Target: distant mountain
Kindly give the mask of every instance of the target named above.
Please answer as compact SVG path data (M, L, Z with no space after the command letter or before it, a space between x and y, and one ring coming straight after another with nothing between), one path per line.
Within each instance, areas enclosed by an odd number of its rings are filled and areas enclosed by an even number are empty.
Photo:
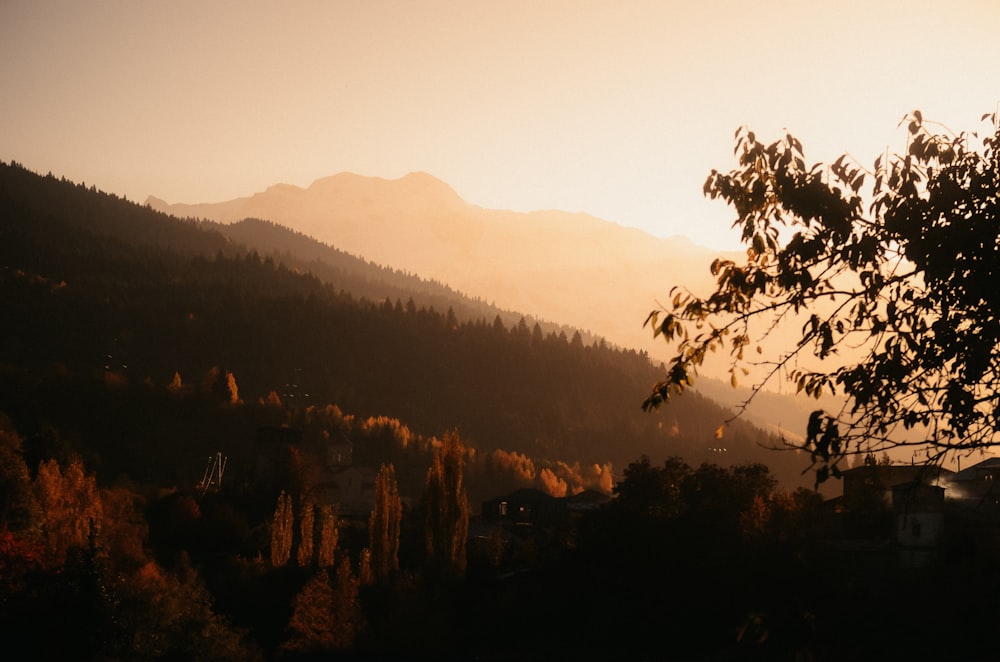
M344 173L318 180L306 189L280 184L246 198L210 204L169 204L151 196L147 205L179 217L203 218L229 224L251 217L273 221L364 259L431 279L498 306L592 331L619 345L644 349L656 357L663 349L642 326L647 314L675 283L703 291L713 283L707 265L719 254L680 237L663 239L584 214L549 211L524 213L485 209L465 202L446 184L426 173L413 173L393 181Z
M395 181L343 173L318 180L306 189L280 184L246 198L211 204L170 204L152 197L149 206L181 217L212 219L220 232L251 246L330 265L332 259L354 275L365 260L405 272L410 283L414 274L451 293L450 304L459 316L483 314L456 302L454 288L471 296L478 306L491 302L499 310L518 311L566 326L584 329L624 347L643 349L655 359L666 359L666 348L642 322L676 284L704 294L715 284L708 267L716 257L740 260L740 253L721 253L696 245L683 236L663 239L584 214L549 211L523 213L486 209L464 202L450 186L425 173L412 173ZM793 439L802 436L814 402L767 392L756 399L746 413L751 421ZM728 407L739 407L750 391L730 389L725 371L729 365L720 354L704 367L695 387ZM247 218L268 220L293 229L295 233L256 220L247 222ZM779 334L769 348L794 342ZM347 264L348 254L364 257ZM518 314L500 312L509 322ZM313 265L309 268L321 276L322 270Z
M406 302L412 298L423 306L433 308L441 312L452 310L458 320L465 321L483 319L493 320L498 316L506 326L516 325L524 315L520 312L505 309L481 299L467 296L440 282L424 279L414 274L378 265L330 246L302 233L294 231L270 221L249 218L230 224L218 223L214 221L199 221L201 226L225 236L231 240L298 271L312 273L323 281L351 294L355 298L378 302L386 300ZM540 323L544 332L565 333L572 337L575 328L527 316L526 321L532 324ZM589 345L597 338L584 331L581 338Z

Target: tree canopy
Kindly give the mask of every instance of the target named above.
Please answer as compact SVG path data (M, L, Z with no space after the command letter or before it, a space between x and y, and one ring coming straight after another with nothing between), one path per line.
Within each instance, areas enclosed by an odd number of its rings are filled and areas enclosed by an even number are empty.
M647 324L674 347L665 378L655 385L643 406L652 410L693 383L693 377L711 351L727 354L733 383L742 375L754 375L754 395L770 383L788 379L803 393L818 398L829 391L838 405L811 413L803 447L810 452L819 482L840 472L839 462L848 455L911 447L932 462L995 445L1000 424L1000 290L995 283L1000 270L1000 124L996 113L982 116L990 132L953 132L913 112L900 122L907 127L906 150L900 154L879 156L870 170L846 154L831 164L807 165L800 142L790 134L767 145L745 127L736 132L737 168L726 173L713 170L704 186L705 195L732 205L746 251L745 264L719 258L710 267L717 280L716 290L704 298L677 286L671 290L672 303L650 313ZM774 349L778 328L799 327L792 341Z

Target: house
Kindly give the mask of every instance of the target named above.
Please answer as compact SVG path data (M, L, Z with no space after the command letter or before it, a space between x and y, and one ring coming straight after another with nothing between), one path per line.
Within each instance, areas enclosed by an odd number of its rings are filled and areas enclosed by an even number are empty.
M989 458L966 469L956 472L951 478L951 484L955 490L957 498L978 502L974 505L995 506L1000 506L1000 487L998 483L1000 479L1000 458Z
M536 527L545 527L550 528L567 522L587 512L601 508L610 502L611 497L595 490L585 490L577 494L559 498L533 488L524 488L503 496L483 502L482 509L482 518L484 522L510 526L516 529L526 529Z
M279 490L304 491L315 504L337 504L341 517L367 519L375 503L375 478L377 473L373 468L353 466L353 444L346 436L305 438L302 431L286 427L267 427L258 429L254 481L257 485L272 489L276 495Z
M842 472L843 488L843 501L848 505L858 501L875 497L881 498L888 505L892 505L894 486L909 484L935 484L950 477L954 473L939 466L913 465L898 465L868 463Z
M482 506L482 518L484 522L499 523L524 528L553 524L565 515L565 506L559 499L537 489L531 488L524 488L503 496L484 502Z
M372 468L348 466L349 467L330 467L323 471L320 478L308 493L315 503L338 504L340 517L367 520L375 504L375 481L377 472Z
M924 568L936 560L961 557L968 562L988 562L1000 549L1000 458L990 458L958 472L934 466L874 464L870 463L844 472L843 496L829 501L837 523L836 546L842 553L853 556L859 564L881 564L905 569Z
M945 488L938 485L929 485L918 481L896 485L892 489L892 500L895 529L894 540L897 550L899 566L905 568L925 567L930 562L944 537L946 521L945 502Z

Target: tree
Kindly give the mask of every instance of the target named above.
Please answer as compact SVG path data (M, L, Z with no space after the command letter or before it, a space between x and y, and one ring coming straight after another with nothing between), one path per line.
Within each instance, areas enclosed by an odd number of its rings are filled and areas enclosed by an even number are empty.
M745 128L736 133L737 168L728 173L712 171L703 188L707 196L732 204L747 252L745 265L717 258L710 267L718 286L705 298L679 288L671 289L672 305L653 311L647 320L655 334L676 345L665 375L643 403L648 411L687 388L711 351L728 352L732 382L754 370L754 393L775 380L790 379L800 392L819 398L827 390L845 404L811 413L804 440L819 482L840 472L839 462L846 456L909 446L927 450L928 462L941 462L949 455L993 446L1000 419L1000 296L994 282L1000 271L1000 123L996 114L982 116L993 124L989 136L935 129L916 111L902 120L908 129L906 153L877 158L869 171L845 154L832 164L807 167L800 142L790 135L767 146ZM802 326L788 346L764 352L765 341L796 320Z
M290 639L282 646L287 650L305 653L327 653L340 649L349 649L364 626L364 620L359 599L359 582L352 570L349 556L343 555L338 563L335 578L331 580L329 570L322 569L309 579L293 600L293 612L289 622Z
M427 471L425 500L427 512L425 536L427 553L431 564L446 574L464 575L466 561L466 545L468 529L468 502L463 480L464 447L456 432L450 432L444 436L441 446L436 450L432 465Z
M42 528L47 548L53 562L57 567L65 562L69 551L74 548L83 549L87 547L92 534L99 529L102 517L102 507L94 476L86 474L82 462L78 459L71 461L63 471L56 460L52 459L40 463L34 483L35 494L43 515Z
M287 564L291 553L293 534L294 520L291 496L283 491L279 495L272 523L271 542L271 562L274 567L282 567Z
M402 514L402 506L395 474L394 466L382 464L375 480L376 499L369 521L369 540L372 570L376 578L383 580L399 569L399 549Z
M14 530L19 532L31 528L39 519L38 504L32 491L30 472L23 456L22 441L9 418L0 413L0 531Z
M681 496L681 487L684 480L691 472L691 467L675 456L666 460L662 468L652 466L648 456L644 455L625 468L623 479L614 488L616 499L614 503L617 509L644 515L675 517L683 511L683 504Z
M312 564L314 553L314 537L313 535L315 523L315 506L310 499L304 496L300 500L300 506L301 510L300 519L300 541L296 556L299 567L307 566Z
M357 636L366 626L359 599L359 579L353 572L349 556L345 554L340 559L337 566L333 597L333 607L334 627L332 632L333 646L338 649L347 649L351 648Z
M321 568L328 568L334 566L335 551L339 541L339 531L337 521L337 514L333 506L326 504L319 506L319 540L316 551L317 565Z
M335 594L328 571L323 568L310 578L293 600L292 605L293 612L289 622L290 639L282 646L287 650L308 653L328 652L335 648L334 631L336 627L334 609Z

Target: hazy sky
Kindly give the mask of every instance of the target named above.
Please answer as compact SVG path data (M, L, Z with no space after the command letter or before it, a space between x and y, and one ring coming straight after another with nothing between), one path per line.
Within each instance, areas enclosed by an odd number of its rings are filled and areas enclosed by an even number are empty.
M1000 103L1000 3L994 0L817 2L797 1L670 2L547 0L186 2L0 0L0 157L142 201L151 193L170 202L209 202L247 195L280 181L305 186L318 178L342 171L392 178L420 169L447 181L464 199L487 208L580 210L659 235L683 234L718 249L736 246L729 209L702 198L702 184L711 168L731 168L734 130L745 123L766 139L777 139L785 127L802 140L808 161L829 160L847 150L868 165L879 152L904 144L897 122L914 108L957 129L980 129L979 117Z

